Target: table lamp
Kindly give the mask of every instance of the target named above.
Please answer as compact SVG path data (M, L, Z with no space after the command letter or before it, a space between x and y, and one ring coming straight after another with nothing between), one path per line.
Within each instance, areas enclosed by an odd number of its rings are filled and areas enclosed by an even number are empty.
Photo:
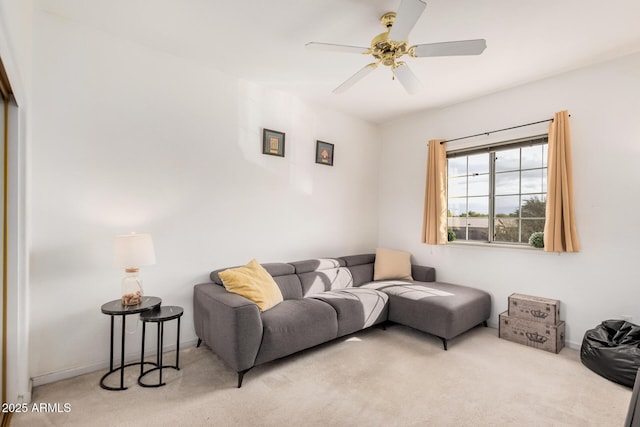
M127 235L120 235L116 236L114 244L114 263L116 267L125 269L125 275L122 281L122 305L126 306L139 304L144 294L142 285L142 281L138 275L139 267L151 265L155 264L155 253L152 239L149 234L137 234L133 232Z

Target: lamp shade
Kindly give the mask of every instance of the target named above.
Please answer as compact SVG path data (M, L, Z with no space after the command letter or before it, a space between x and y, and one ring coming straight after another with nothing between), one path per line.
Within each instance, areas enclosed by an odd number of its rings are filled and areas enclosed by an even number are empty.
M147 234L140 234L133 233L126 235L122 235L116 236L114 244L114 263L117 268L136 268L155 264L155 252L151 235Z

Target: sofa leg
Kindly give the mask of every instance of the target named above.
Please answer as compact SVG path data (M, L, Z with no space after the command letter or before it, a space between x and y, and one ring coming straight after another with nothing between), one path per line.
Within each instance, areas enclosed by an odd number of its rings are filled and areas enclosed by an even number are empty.
M488 324L486 320L482 322L482 324L484 327L488 327Z
M238 379L237 388L241 388L244 376L251 368L248 369L240 371L238 371Z
M448 350L447 339L440 337L439 337L442 341L444 350L446 351Z
M202 342L202 339L198 338L198 339L197 343L196 348L199 348Z

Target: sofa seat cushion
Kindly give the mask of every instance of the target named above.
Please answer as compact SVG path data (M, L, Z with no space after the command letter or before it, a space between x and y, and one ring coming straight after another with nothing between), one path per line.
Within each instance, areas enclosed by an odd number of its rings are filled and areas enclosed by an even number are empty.
M343 336L355 332L386 320L388 316L388 295L383 292L374 289L360 288L349 288L347 289L324 292L310 296L310 298L321 300L333 307L337 313L338 327L338 336Z
M470 287L438 282L409 282L396 280L375 282L363 285L364 288L379 290L389 294L389 320L402 324L445 339L450 339L464 332L485 321L489 318L491 309L491 298L489 294L479 289Z
M280 358L331 340L337 337L338 324L336 312L330 305L316 299L305 298L285 300L270 310L261 313L263 328L263 338L255 361L256 365Z

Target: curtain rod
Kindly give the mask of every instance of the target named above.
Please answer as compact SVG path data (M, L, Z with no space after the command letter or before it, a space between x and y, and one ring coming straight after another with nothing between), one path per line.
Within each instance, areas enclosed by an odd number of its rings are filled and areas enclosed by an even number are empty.
M526 124L515 126L502 129L485 132L478 134L461 137L440 142L441 145L447 142L451 142L470 138L480 136L486 135L487 136L493 133L505 131L514 129L533 125L553 121L553 118L539 121ZM568 116L571 117L571 115Z

